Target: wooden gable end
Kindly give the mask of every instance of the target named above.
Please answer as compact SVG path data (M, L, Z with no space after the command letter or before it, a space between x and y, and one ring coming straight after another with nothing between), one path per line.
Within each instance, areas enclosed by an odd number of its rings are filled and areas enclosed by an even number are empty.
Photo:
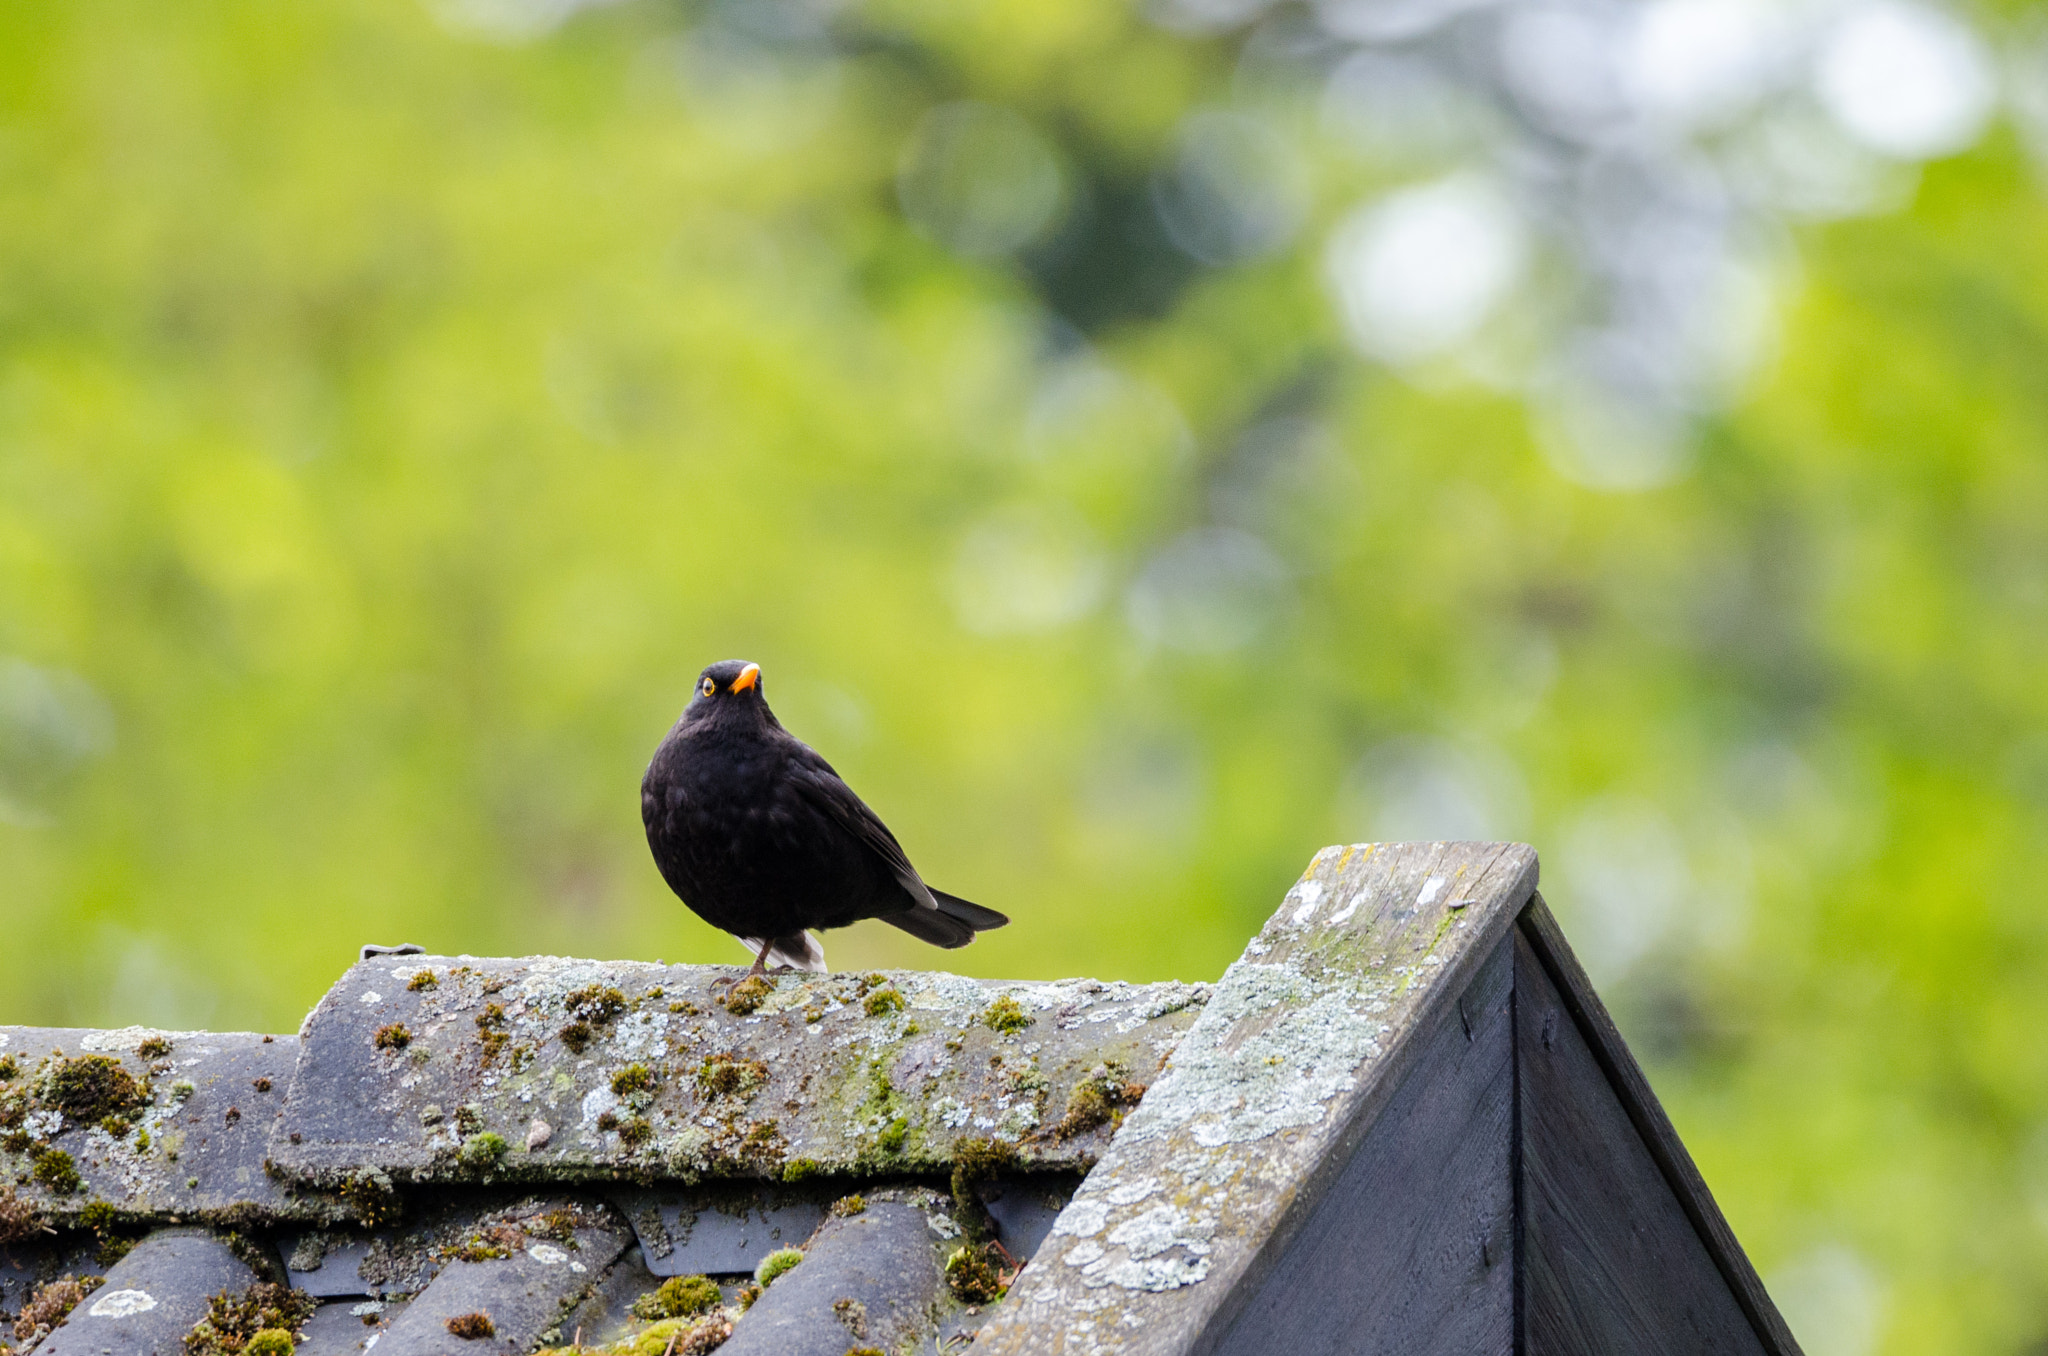
M976 1347L997 1352L1452 1356L1634 1356L1638 1353L1797 1356L1797 1347L1539 895L1532 851L1520 871L1505 844L1374 845L1364 870L1324 872L1322 890L1297 887L1234 972L1156 1087L1185 1086L1162 1101L1191 1122L1118 1141L1075 1198L1079 1217L1062 1224ZM1246 986L1273 982L1263 967L1284 946L1305 974L1351 966L1402 979L1362 1005L1386 1018L1379 1040L1365 1039L1325 1118L1278 1134L1263 1152L1218 1156L1259 1107L1253 1085L1233 1111L1219 1084L1288 1021L1303 1022L1302 995L1261 1007ZM1134 1263L1171 1238L1191 1254L1177 1269L1104 1271L1105 1245L1123 1241ZM1140 1201L1177 1172L1181 1188L1147 1214L1116 1215L1117 1201ZM1329 1079L1322 1050L1301 1077Z

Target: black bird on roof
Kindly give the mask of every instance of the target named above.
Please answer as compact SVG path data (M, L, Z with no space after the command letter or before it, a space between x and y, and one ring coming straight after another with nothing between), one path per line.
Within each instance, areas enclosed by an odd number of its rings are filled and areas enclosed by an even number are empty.
M841 927L863 919L880 919L939 947L956 948L1009 921L1005 915L926 886L889 830L822 757L783 728L765 701L758 664L729 659L702 670L692 701L651 758L642 786L643 819L653 857L669 887L703 920L738 937L756 956L752 974L773 961L807 971L825 971L822 949L806 929Z

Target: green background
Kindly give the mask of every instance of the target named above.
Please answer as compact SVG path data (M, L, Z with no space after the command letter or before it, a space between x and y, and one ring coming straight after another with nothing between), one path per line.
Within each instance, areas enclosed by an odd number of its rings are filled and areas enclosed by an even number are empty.
M1905 210L1800 230L1778 285L1777 355L1732 409L1702 419L1690 475L1634 495L1579 488L1550 469L1520 399L1460 378L1403 380L1353 354L1329 305L1317 245L1349 205L1413 171L1302 139L1308 222L1295 246L1241 266L1210 269L1110 230L1060 261L959 258L904 221L896 170L927 109L966 97L1021 109L1105 204L1139 198L1184 112L1231 89L1233 41L1176 37L1102 3L879 4L838 20L834 47L706 48L702 15L642 2L584 13L532 42L482 41L409 4L72 3L0 9L0 1023L291 1029L365 942L415 941L436 952L746 959L670 897L645 853L637 778L705 662L738 655L762 663L769 699L879 809L932 882L1012 914L1016 925L944 958L874 924L826 937L834 966L939 965L994 976L1214 977L1319 847L1427 822L1430 785L1481 798L1488 831L1538 845L1547 887L1733 1222L1816 1352L2039 1352L2048 1326L2048 198L2009 128L1927 171ZM1264 542L1250 594L1180 633L1143 622L1145 566L1173 541ZM1831 1336L1828 1304L1854 1304L1877 1344ZM1279 428L1284 454L1250 457L1246 430ZM1006 587L1042 578L1051 601L1018 610Z

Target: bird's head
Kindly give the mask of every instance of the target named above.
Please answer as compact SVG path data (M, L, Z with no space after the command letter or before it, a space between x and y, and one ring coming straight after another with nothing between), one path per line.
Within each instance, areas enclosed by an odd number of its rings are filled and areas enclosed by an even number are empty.
M700 674L690 706L692 711L707 715L744 708L757 709L766 707L760 668L757 664L741 660L726 660L709 666Z

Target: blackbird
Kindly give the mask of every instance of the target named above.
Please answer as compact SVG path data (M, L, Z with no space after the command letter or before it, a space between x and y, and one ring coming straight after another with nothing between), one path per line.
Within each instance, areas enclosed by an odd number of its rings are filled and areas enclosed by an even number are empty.
M756 955L751 974L760 974L771 960L810 972L826 970L821 947L806 930L839 927L864 919L880 919L940 947L956 948L1009 921L1005 915L926 886L892 834L821 756L782 727L765 701L758 664L729 659L702 670L693 698L651 759L642 784L643 819L654 860L671 889L703 920L736 936Z

